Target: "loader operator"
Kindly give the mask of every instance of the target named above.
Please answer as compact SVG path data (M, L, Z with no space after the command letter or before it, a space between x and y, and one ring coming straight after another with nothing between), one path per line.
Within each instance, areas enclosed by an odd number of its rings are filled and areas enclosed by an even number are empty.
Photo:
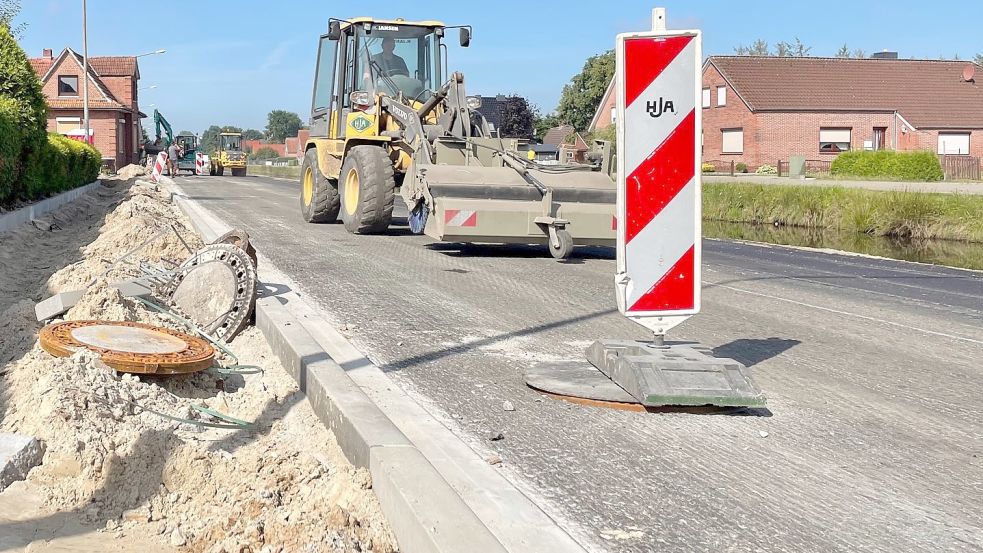
M372 56L372 61L378 64L385 75L389 76L398 75L409 76L408 68L404 60L398 55L394 54L395 44L395 40L390 37L382 39L382 52Z

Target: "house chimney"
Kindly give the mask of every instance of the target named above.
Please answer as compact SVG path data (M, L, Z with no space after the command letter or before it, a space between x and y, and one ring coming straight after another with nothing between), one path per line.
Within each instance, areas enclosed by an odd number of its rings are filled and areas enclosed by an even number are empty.
M46 48L42 50L42 57L46 59L53 59L53 53L52 49L48 48Z

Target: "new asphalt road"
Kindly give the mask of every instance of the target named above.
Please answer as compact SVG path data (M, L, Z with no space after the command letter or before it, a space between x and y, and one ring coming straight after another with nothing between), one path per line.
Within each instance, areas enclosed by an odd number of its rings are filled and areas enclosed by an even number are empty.
M983 540L983 273L860 257L710 240L704 242L703 312L675 330L669 338L698 341L746 364L769 399L769 410L733 415L683 413L638 413L579 406L545 397L523 384L524 369L540 360L582 362L584 348L597 338L645 339L646 332L617 313L613 292L613 251L602 249L578 250L569 262L556 262L543 248L443 244L409 233L401 219L386 236L352 236L340 225L308 225L300 218L297 183L260 177L190 177L177 180L190 195L229 224L246 229L261 252L296 281L367 356L481 454L499 454L505 473L588 547L616 551L896 551L980 550ZM503 432L504 440L488 441L489 433Z

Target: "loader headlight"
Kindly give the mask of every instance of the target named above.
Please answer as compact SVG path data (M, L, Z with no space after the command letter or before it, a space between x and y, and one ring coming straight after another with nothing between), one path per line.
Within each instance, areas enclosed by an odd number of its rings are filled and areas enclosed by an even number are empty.
M471 96L466 98L466 103L468 108L472 110L476 110L480 108L482 104L481 98L477 96Z
M372 106L372 95L367 91L357 91L351 92L350 96L351 104L357 109L363 109Z

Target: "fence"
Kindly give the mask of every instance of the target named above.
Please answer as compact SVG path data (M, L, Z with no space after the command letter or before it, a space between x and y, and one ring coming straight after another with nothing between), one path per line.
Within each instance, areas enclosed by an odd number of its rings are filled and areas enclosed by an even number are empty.
M730 176L740 173L746 173L747 171L745 164L731 160L703 160L703 173L710 174L726 174ZM714 170L708 170L712 166Z
M831 160L805 160L804 165L804 172L806 176L813 177L827 177L831 176ZM778 172L778 176L790 176L790 161L779 160L777 166Z
M981 180L981 158L962 155L939 155L940 160L946 180Z

